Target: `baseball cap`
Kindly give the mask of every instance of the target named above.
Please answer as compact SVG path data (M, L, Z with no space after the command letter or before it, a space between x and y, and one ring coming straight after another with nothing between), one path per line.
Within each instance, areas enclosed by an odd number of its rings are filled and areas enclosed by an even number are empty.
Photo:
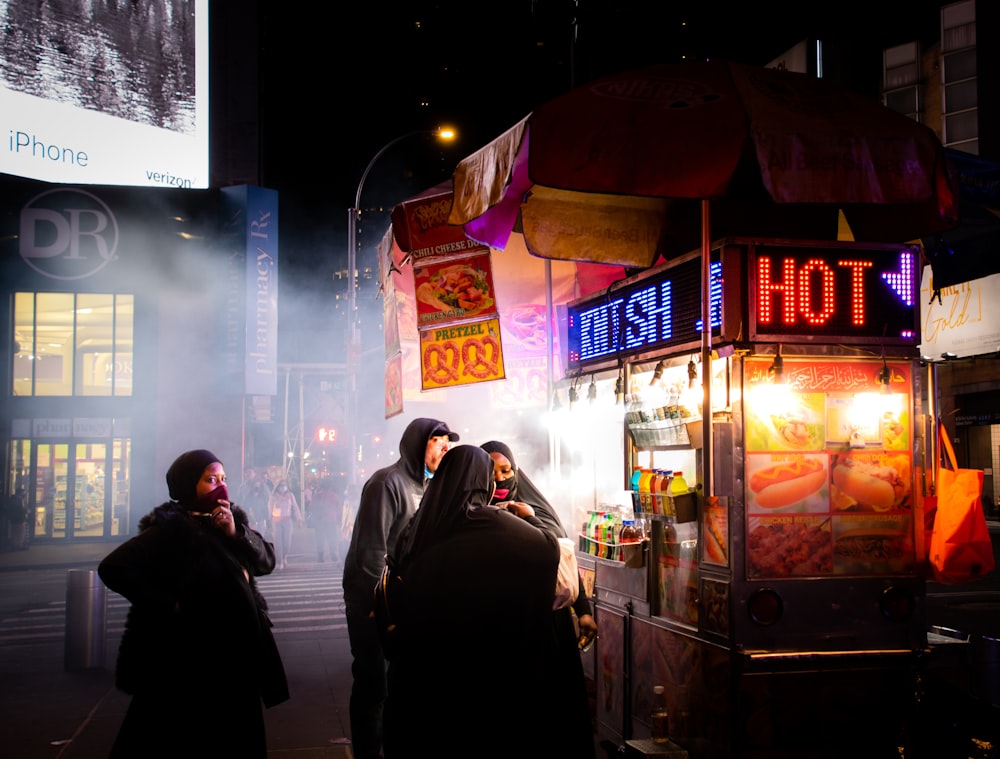
M447 435L451 442L456 442L460 440L459 435L455 432L451 431L447 424L443 422L437 423L428 436L428 438Z

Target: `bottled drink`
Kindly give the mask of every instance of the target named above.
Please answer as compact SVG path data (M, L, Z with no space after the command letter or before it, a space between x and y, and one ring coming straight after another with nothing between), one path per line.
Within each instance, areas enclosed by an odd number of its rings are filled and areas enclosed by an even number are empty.
M603 557L604 549L604 538L605 512L599 510L596 517L593 529L593 535L594 555L598 557Z
M643 513L652 513L650 491L649 487L652 474L652 470L647 468L642 468L639 483L639 490L640 508Z
M649 511L653 514L658 514L662 513L660 501L658 495L660 486L661 472L657 469L652 469L649 481L649 490L650 492L649 499L650 506Z
M673 473L673 478L670 485L670 495L677 495L686 494L689 489L686 480L684 479L682 471L678 470Z
M605 512L604 517L602 533L601 557L610 560L615 560L616 556L616 548L617 534L615 520L615 515L611 512Z
M669 741L668 724L668 715L666 705L664 686L656 685L654 689L653 705L651 715L651 722L652 738L655 743L665 743Z
M632 498L632 507L634 513L641 513L641 506L639 498L639 482L642 472L641 466L634 467L630 482Z
M636 526L635 520L629 519L623 520L619 536L619 543L623 544L640 542L642 538Z
M591 555L597 555L597 543L595 542L598 516L598 511L591 510L589 514L589 518L586 529L587 553Z
M640 549L639 545L643 539L634 519L625 519L622 523L618 538L618 560L624 562L627 567L642 567L642 554L636 551Z
M658 503L658 509L656 513L663 515L667 515L671 513L667 499L665 498L669 493L669 485L672 473L670 470L660 470L657 485L656 499Z

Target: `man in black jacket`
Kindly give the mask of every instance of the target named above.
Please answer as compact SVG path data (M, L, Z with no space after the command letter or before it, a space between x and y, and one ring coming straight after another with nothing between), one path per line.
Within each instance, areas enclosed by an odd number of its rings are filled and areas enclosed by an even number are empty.
M433 475L450 444L460 438L443 421L427 418L416 418L406 427L400 442L400 458L394 463L375 472L363 486L343 574L343 587L352 658L353 684L350 705L352 751L355 759L373 759L380 755L382 744L382 715L386 694L386 662L372 617L374 587L385 564L385 556L393 551L399 535L417 509L427 482Z

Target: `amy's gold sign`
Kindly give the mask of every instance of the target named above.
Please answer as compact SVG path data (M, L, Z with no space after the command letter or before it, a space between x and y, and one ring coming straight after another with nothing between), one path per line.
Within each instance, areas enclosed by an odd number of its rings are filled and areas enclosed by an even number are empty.
M423 390L501 379L505 378L501 345L499 319L494 319L450 325L421 332L420 357Z

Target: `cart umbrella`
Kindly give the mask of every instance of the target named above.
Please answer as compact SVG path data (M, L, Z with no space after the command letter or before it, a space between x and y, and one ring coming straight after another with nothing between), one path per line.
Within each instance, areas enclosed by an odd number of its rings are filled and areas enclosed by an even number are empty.
M844 215L856 240L900 243L955 227L958 205L941 144L930 129L857 93L812 76L722 61L647 66L596 80L548 101L502 135L459 163L454 174L454 202L448 222L464 225L468 237L501 249L518 233L531 254L545 258L602 262L642 268L700 247L702 252L702 324L709 324L708 272L711 240L731 235L837 240L839 212ZM711 330L703 330L702 360L711 358ZM705 420L710 425L710 389L705 381ZM711 466L705 455L705 486L709 493Z

